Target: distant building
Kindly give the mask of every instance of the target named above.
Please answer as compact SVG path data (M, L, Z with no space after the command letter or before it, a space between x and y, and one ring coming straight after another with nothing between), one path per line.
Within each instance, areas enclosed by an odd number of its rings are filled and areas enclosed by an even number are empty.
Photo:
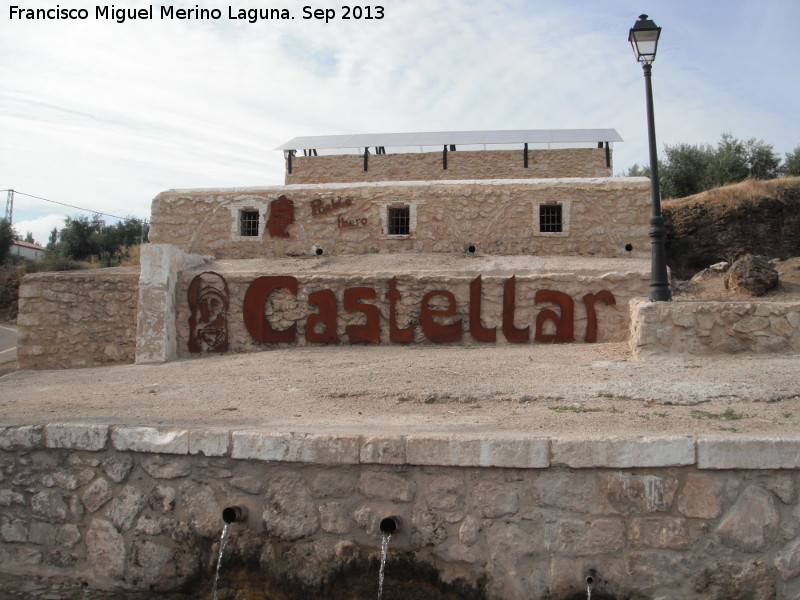
M11 255L35 261L42 260L44 257L46 250L45 248L36 244L18 240L13 240L11 250Z

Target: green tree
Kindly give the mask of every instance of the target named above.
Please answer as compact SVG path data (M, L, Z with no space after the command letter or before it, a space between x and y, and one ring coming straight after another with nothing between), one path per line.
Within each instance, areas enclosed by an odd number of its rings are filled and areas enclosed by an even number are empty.
M659 174L662 198L678 198L696 194L708 188L708 180L714 158L714 149L708 145L699 145L679 144L674 146L665 146L664 153L664 161L659 161Z
M749 169L745 144L728 133L723 133L717 147L716 152L712 154L712 159L709 167L707 179L703 182L703 186L701 191L738 182L747 178L749 174Z
M797 146L791 153L787 153L785 156L784 162L782 166L782 171L785 176L800 176L800 146Z
M640 165L636 163L625 171L624 170L621 176L628 177L650 177L650 166Z
M2 218L0 221L0 264L4 264L10 256L12 244L16 238L16 234L9 219Z
M746 160L749 170L749 176L758 179L772 179L778 177L781 171L781 163L780 156L774 151L774 147L761 140L757 140L753 137L745 143Z
M25 235L24 241L27 243L35 243L32 232L26 232L26 237Z

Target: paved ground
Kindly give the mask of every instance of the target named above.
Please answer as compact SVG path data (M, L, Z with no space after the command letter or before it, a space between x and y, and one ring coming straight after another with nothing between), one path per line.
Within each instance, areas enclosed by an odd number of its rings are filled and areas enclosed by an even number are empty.
M631 360L625 344L532 345L449 347L304 347L250 354L208 357L152 366L133 365L60 371L12 372L0 378L0 425L11 425L82 421L115 424L201 426L300 432L416 433L421 432L514 432L568 435L641 435L714 432L730 435L746 434L796 435L800 430L800 356L745 355L695 358L675 357Z

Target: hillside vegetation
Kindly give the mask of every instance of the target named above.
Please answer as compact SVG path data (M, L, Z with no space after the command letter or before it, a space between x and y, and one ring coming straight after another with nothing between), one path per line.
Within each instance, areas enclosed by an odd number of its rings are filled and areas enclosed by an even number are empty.
M686 278L710 265L724 260L731 262L745 254L756 254L783 259L800 256L800 176L767 180L748 179L742 182L713 189L683 198L665 200L662 207L667 227L667 254L669 266L677 277Z

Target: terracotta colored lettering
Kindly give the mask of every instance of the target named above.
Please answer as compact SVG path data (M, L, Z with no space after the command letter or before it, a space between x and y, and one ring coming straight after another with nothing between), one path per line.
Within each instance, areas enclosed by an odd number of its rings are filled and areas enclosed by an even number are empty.
M550 290L539 290L535 296L535 303L550 302L558 305L561 311L560 317L554 310L547 308L540 311L536 318L535 340L541 342L553 342L562 343L574 341L574 302L570 296L562 292ZM549 320L555 324L556 334L543 334L544 323Z
M433 316L447 317L455 315L457 311L457 305L455 297L452 292L439 290L427 293L422 299L420 321L422 331L428 339L434 342L441 343L453 342L461 340L462 336L462 318L450 324L441 324L434 321ZM446 297L448 304L447 308L439 309L430 307L430 301L437 296Z
M223 276L215 272L208 271L195 276L189 285L187 298L190 309L188 350L193 353L208 352L226 352L229 346L228 339L228 323L227 318L229 306L229 289Z
M265 316L265 305L271 294L279 288L284 288L296 296L298 288L298 282L296 278L291 276L262 276L252 282L245 293L243 313L246 328L255 341L266 343L278 343L282 342L293 343L296 337L296 323L284 330L274 330Z
M469 322L470 334L476 341L485 342L496 342L496 328L488 328L484 327L481 319L482 278L479 274L470 284L470 301Z
M528 341L530 336L530 326L521 329L516 327L514 323L515 317L515 306L516 278L513 276L505 282L504 287L503 303L502 330L504 335L508 342L513 343L524 343Z
M587 316L587 327L584 341L588 343L592 343L597 341L597 318L595 304L597 301L601 301L608 305L616 305L616 301L614 296L609 290L602 290L596 294L585 294L582 299L586 308Z
M386 299L390 301L389 310L390 340L397 343L411 343L414 339L414 329L412 323L402 329L397 326L397 303L401 297L396 288L396 276L389 281L389 291L386 295Z
M365 304L359 301L364 300L374 300L378 297L374 288L364 287L345 288L343 303L345 312L363 312L367 321L361 325L347 325L346 333L351 343L380 343L380 311L378 307L372 304Z
M308 305L319 307L319 313L315 313L309 314L306 320L305 333L305 338L308 342L315 343L339 343L339 338L337 332L337 303L335 295L333 291L329 289L324 289L309 294L308 301ZM321 332L316 330L318 325L322 325L323 329Z

